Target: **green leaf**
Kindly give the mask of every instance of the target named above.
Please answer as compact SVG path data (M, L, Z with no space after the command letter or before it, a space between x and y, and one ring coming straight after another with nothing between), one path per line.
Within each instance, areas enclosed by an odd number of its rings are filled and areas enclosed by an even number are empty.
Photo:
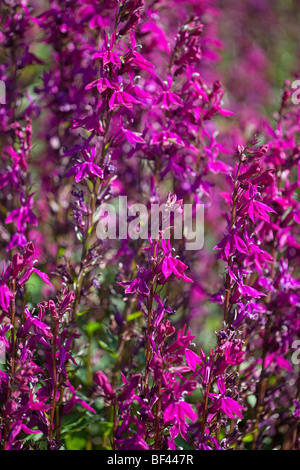
M88 310L83 310L85 311L79 312L78 311L77 316L83 316L86 312L87 314Z
M86 439L77 435L67 435L65 439L66 449L69 450L81 450L85 449L86 445Z
M138 312L135 312L127 316L127 320L128 322L140 317L142 314L142 312L140 311L136 311Z
M110 354L113 358L117 359L118 355L116 351L112 350L106 343L100 340L98 340L98 342L99 346Z
M67 433L76 432L78 432L87 428L91 423L99 420L99 417L87 416L87 414L80 414L78 413L64 418L61 434L63 435Z
M25 442L31 441L36 442L38 442L42 440L43 438L43 433L35 433L37 434L32 434L28 435L21 439Z
M252 442L253 440L253 435L251 434L246 434L242 439L243 442Z
M102 324L99 322L91 322L86 326L86 330L89 335L92 335L94 332L99 330L102 329Z
M65 252L65 248L64 247L60 247L58 251L57 257L59 258L63 256Z

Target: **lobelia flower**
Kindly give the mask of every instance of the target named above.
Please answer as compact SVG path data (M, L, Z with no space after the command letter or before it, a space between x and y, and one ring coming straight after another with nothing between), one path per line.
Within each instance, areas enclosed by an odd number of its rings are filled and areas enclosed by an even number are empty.
M105 396L109 399L113 398L115 395L115 394L107 377L102 371L99 371L95 374L94 379L95 383L101 388L103 389Z
M180 450L182 437L189 448L203 450L299 448L299 412L298 367L291 367L291 354L300 331L299 252L299 107L294 105L292 84L286 81L278 110L269 123L260 111L273 106L275 85L266 75L281 48L279 39L272 45L255 46L245 32L255 32L258 40L271 23L278 32L288 25L289 42L298 27L293 7L282 10L263 0L253 16L253 3L228 0L229 16L217 2L189 0L54 1L40 11L38 2L14 1L0 3L0 42L4 52L0 70L0 78L6 87L6 106L0 106L1 143L0 178L0 237L6 262L0 282L0 339L4 342L7 359L0 372L1 448L11 450L57 450L75 445L118 450ZM94 216L104 201L114 203L115 196L126 195L129 201L146 204L161 203L168 188L184 203L200 203L206 208L205 227L208 242L199 252L184 251L184 244L172 238L145 241L132 239L98 242ZM199 348L217 314L221 324L213 350ZM35 305L36 292L31 277L34 272L45 282L41 295L46 299ZM42 60L34 54L37 36L48 49ZM220 49L226 52L232 67L216 67ZM246 137L259 129L266 144L260 146L256 137L247 144ZM215 241L221 263L210 248L210 239ZM91 434L85 425L96 412ZM38 196L33 206L32 188L37 188ZM37 141L43 150L37 158L35 149ZM193 281L185 274L188 265ZM177 201L167 197L167 206ZM226 221L221 220L225 205ZM80 440L75 434L81 426Z
M85 161L76 164L70 169L66 175L66 178L70 178L70 177L75 175L75 180L77 183L84 179L91 177L93 178L97 177L103 180L103 171L97 164L93 163L96 156L96 149L94 146L89 153L85 148L82 151Z
M174 444L174 440L179 433L186 441L187 435L188 426L186 422L186 417L193 422L198 418L197 413L192 409L191 405L183 401L170 403L164 411L164 420L167 425L169 421L170 422L175 423L170 429L170 434L169 445L171 450L176 450L176 446Z
M103 66L110 64L114 66L119 69L121 68L121 61L119 56L115 51L114 53L115 39L115 34L112 34L111 38L110 39L110 43L108 46L108 39L107 35L104 30L103 37L104 35L104 51L102 52L98 52L93 55L93 59L95 59L100 58L102 62Z
M177 95L175 93L171 92L173 81L172 77L169 74L167 84L163 83L160 83L160 84L164 91L161 96L158 97L156 104L160 104L161 108L170 109L172 105L178 107L183 107L183 102L181 98Z
M113 111L120 107L118 106L123 106L129 109L129 110L133 109L133 104L143 104L135 98L130 94L120 89L118 89L113 92L111 97L109 101L109 109Z
M129 281L121 283L121 285L125 286L128 284L130 285L126 289L124 294L133 293L137 291L141 294L147 296L149 295L150 291L148 285L150 281L153 272L142 267L141 268L137 266L138 270L138 273L137 278L132 281Z
M177 279L181 279L186 282L194 282L186 276L184 272L189 267L178 259L173 257L171 253L172 250L169 238L167 243L162 238L161 243L164 255L164 259L159 267L164 277L164 281L173 273Z
M213 400L213 404L210 410L211 413L215 413L219 410L223 411L228 417L234 419L236 416L243 420L243 415L241 411L246 409L236 401L230 397L226 395L225 385L222 377L217 380L217 385L219 390L219 394L211 393L209 395Z
M7 312L10 305L11 299L13 298L13 294L12 293L7 286L3 281L0 281L0 305L2 309L6 312Z
M37 226L37 218L31 209L33 202L33 192L26 200L23 194L20 198L22 204L20 208L14 209L7 217L5 221L6 224L16 222L16 225L18 232L23 232L26 228L28 223L34 226Z

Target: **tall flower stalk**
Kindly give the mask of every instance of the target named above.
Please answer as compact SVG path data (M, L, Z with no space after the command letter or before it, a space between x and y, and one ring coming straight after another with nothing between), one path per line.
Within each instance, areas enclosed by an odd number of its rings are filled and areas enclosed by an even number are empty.
M299 449L300 386L298 356L300 288L299 279L299 109L295 84L286 80L279 108L269 120L278 87L273 76L281 80L291 54L280 54L280 35L269 34L271 49L261 35L272 24L290 38L297 30L295 11L289 6L230 2L230 16L220 0L68 0L3 0L0 7L0 88L4 83L6 97L0 96L0 237L2 268L0 274L0 414L0 447L4 450L56 450L60 449L165 450ZM189 250L190 229L176 234L176 220L183 220L186 204L204 208L203 245L200 250ZM274 74L274 61L287 61ZM152 211L153 205L161 206L159 218ZM248 38L254 30L255 42ZM149 233L156 223L156 234ZM121 205L126 195L127 207Z

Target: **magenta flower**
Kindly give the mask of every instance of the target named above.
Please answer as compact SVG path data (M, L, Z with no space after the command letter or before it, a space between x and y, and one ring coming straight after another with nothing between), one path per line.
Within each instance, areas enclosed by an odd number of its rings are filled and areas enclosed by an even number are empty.
M109 101L109 109L113 111L120 107L118 106L123 106L129 109L133 109L133 104L142 104L141 102L128 93L119 89L119 90L114 91Z
M157 101L157 104L161 104L160 105L164 110L164 108L168 110L173 106L178 107L183 107L183 102L181 98L178 95L171 91L173 81L172 77L168 74L168 80L167 85L164 83L160 82L160 84L164 91L160 96Z
M26 335L32 325L38 335L42 335L46 338L52 338L53 336L51 332L51 329L49 325L47 325L37 318L32 315L26 307L25 310L25 316L26 320L23 327L18 332L18 337L23 337Z
M117 90L119 89L118 85L109 81L107 78L100 78L89 83L85 88L85 90L88 90L96 86L99 92L99 93L103 93L107 88Z
M5 223L7 224L15 222L18 232L22 232L26 230L27 224L30 224L36 227L38 223L37 218L31 209L33 205L33 193L29 196L27 200L21 194L21 207L13 210L6 218Z
M12 298L14 297L12 293L9 289L6 284L1 282L0 289L0 305L2 309L6 312L8 311Z
M23 247L26 245L27 241L27 240L24 234L20 233L15 233L11 238L11 239L8 245L7 246L6 250L9 251L17 247Z
M82 150L83 156L84 154L85 161L76 164L70 169L66 175L66 179L74 175L75 175L75 180L77 183L84 179L89 178L93 178L97 177L101 179L103 178L103 171L97 164L93 163L96 155L96 148L92 148L89 154L86 149Z
M99 371L95 374L94 379L95 383L103 390L106 397L110 399L111 398L115 396L115 394L109 381L107 377L102 371Z
M168 444L172 446L172 444L179 433L187 441L187 433L188 425L185 419L190 419L193 423L198 417L197 413L193 409L191 405L182 400L183 401L169 403L169 404L164 411L164 420L166 424L170 423L174 423L170 430L171 439Z
M50 279L48 275L35 268L33 268L33 272L34 272L47 284L51 286L52 286L51 281L50 283Z
M214 403L210 409L211 413L216 413L219 409L224 413L230 418L234 419L237 417L243 420L243 415L241 411L246 409L235 400L230 397L226 396L226 392L224 380L221 376L217 381L217 385L220 393L219 394L211 393L208 395L213 399Z
M186 276L184 272L189 267L178 259L173 257L171 253L172 249L170 244L170 240L168 240L168 245L164 239L162 239L161 242L164 254L164 258L160 266L162 272L165 280L173 273L177 279L181 279L186 282L194 282Z
M123 127L122 130L122 131L127 139L131 144L134 148L135 148L138 143L146 143L142 136L141 137L141 133L133 132Z
M239 211L240 216L247 214L254 223L259 219L263 220L269 223L270 219L268 212L276 213L275 210L270 207L264 203L261 202L256 199L258 197L262 198L258 193L257 185L255 185L248 190L244 193L244 197L246 201L241 207Z
M0 1L0 113L1 143L0 175L0 241L4 259L0 282L0 450L53 450L77 448L124 450L148 450L157 453L184 448L198 450L299 449L299 360L300 302L299 261L300 186L299 77L288 71L297 80L285 82L277 111L273 112L277 89L271 73L283 46L277 32L287 30L291 51L296 49L297 16L294 2L282 9L275 2L190 0L76 0L39 2L35 0ZM152 219L152 205L165 203L157 228L157 236L136 239L121 236L132 217L121 210L117 226L119 238L101 240L97 235L97 213L107 203L117 206L117 196L126 196L128 204L144 204ZM204 231L206 242L201 250L186 250L187 245L176 237L175 204L201 204L205 209ZM262 40L272 24L272 44ZM45 44L47 51L40 59L38 41ZM247 143L248 135L260 131L263 146L256 135ZM169 240L162 239L168 217Z
M93 413L94 414L96 414L96 411L84 400L78 396L77 391L80 387L80 386L75 389L75 387L71 384L69 380L67 382L68 392L71 396L64 407L64 414L69 414L70 412L74 407L77 403L83 407L85 409Z
M152 274L151 270L147 270L144 268L139 268L138 266L138 273L137 278L132 281L127 281L120 284L124 286L130 285L125 289L125 294L131 294L136 292L137 291L141 294L147 296L149 295L150 291L148 286L149 286L150 281Z
M227 259L238 251L240 253L247 255L249 254L248 249L245 243L242 238L238 235L236 230L230 230L229 234L224 237L219 244L214 247L214 251L216 249L221 249L224 255L223 259Z
M119 56L114 50L115 40L115 36L114 34L111 36L110 45L108 45L108 40L107 35L104 30L103 37L104 35L104 51L102 52L98 52L93 55L93 59L95 59L100 58L102 62L103 66L110 64L114 66L119 69L120 67L121 69L121 60Z
M202 360L196 353L189 349L185 349L185 355L187 364L191 370L195 371L197 367L198 364L202 364Z

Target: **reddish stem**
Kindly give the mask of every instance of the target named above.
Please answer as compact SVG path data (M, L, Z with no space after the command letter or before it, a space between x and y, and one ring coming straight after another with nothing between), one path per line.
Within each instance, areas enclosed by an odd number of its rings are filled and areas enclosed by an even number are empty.
M53 436L53 428L55 411L58 386L58 382L57 365L56 354L57 344L57 340L59 324L59 318L56 318L55 331L54 337L53 338L52 355L53 377L53 390L52 405L50 418L49 431L49 440L52 440Z

